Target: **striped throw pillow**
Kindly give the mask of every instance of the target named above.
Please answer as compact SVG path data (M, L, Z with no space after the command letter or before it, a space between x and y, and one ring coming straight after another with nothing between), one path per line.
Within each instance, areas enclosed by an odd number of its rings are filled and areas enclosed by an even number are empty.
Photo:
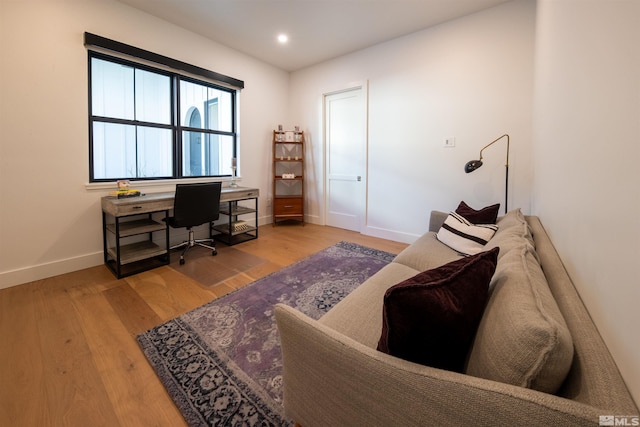
M496 232L498 228L495 224L473 224L457 213L451 212L436 235L438 240L453 249L465 255L473 255L479 253Z

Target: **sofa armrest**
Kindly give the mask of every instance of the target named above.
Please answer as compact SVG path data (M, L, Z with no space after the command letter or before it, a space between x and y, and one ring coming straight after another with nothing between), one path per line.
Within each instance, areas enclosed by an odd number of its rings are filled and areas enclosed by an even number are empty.
M283 359L284 403L287 415L304 427L362 425L510 425L598 425L599 411L592 407L563 398L531 390L411 363L377 351L353 340L308 317L291 307L278 303L275 307L275 315L281 338Z
M433 210L435 211L431 211L430 218L429 227L429 231L436 232L439 230L448 216L448 213L443 212Z

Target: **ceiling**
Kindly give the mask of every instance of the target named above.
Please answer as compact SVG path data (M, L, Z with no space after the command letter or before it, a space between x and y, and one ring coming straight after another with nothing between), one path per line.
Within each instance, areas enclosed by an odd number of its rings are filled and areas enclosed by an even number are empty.
M443 22L503 3L510 0L118 0L124 3L229 47L288 71L293 71L436 25ZM287 44L278 44L277 37L281 32L290 36Z

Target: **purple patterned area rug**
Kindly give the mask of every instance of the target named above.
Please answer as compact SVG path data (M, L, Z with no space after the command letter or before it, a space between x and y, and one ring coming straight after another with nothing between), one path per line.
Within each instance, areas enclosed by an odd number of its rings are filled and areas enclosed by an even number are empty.
M284 303L292 306L316 320L358 286L392 260L396 255L352 243L340 242L305 259L275 272L240 289L137 336L139 343L154 369L190 426L276 426L291 425L292 421L285 417L282 402L282 366L279 337L272 308L275 303Z

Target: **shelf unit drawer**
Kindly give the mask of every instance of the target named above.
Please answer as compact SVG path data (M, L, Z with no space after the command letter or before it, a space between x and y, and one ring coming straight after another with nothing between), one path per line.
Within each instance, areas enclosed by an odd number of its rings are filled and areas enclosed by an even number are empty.
M101 202L103 211L114 217L118 217L163 211L168 210L173 208L173 193L165 192L135 197L119 199L112 197L103 197Z
M235 190L232 192L223 191L221 194L221 198L220 201L222 202L237 201L247 199L256 199L259 195L259 189L249 189L245 190L243 189L241 190Z
M303 214L303 201L302 197L288 197L286 198L276 198L274 201L274 211L276 216L299 216Z

